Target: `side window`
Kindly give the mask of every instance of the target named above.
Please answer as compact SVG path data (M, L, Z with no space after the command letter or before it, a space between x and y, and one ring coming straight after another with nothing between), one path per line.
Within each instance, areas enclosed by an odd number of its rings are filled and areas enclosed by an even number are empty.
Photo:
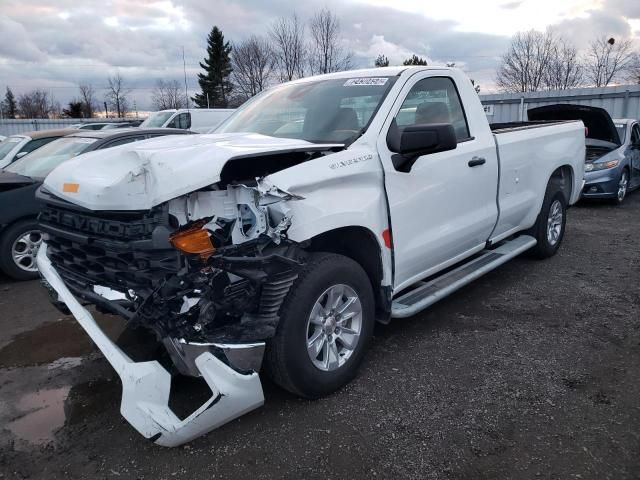
M29 153L39 148L56 139L56 137L52 137L48 138L44 138L33 140L29 142L23 146L19 153Z
M145 138L144 136L134 137L129 136L131 137L126 137L118 139L112 141L107 143L99 148L100 149L110 148L142 140L146 139Z
M459 95L452 79L445 77L430 77L419 81L413 86L404 101L396 117L396 122L399 128L417 124L442 123L449 123L453 125L458 142L470 138L469 129Z
M631 138L631 144L634 145L640 146L640 125L636 123L633 127Z
M191 117L190 113L186 112L178 115L166 126L169 128L190 129L191 125Z

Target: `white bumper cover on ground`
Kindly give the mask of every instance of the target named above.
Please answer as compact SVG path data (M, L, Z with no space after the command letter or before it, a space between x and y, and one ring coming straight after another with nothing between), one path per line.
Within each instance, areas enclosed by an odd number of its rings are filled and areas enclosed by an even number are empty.
M162 446L177 446L196 438L264 404L264 397L258 373L240 374L209 353L204 353L195 360L196 365L212 392L212 397L184 420L180 420L168 406L171 383L171 375L156 361L135 363L102 331L91 314L75 298L66 286L52 265L46 254L48 247L44 243L38 254L38 267L41 274L52 287L114 368L122 381L123 389L121 413L138 432Z

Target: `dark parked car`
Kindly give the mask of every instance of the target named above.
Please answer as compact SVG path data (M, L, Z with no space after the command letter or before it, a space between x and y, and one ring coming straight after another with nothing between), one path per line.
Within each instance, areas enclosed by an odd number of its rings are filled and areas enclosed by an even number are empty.
M34 152L16 161L0 173L0 257L0 270L16 280L25 280L37 277L36 254L43 239L38 227L37 216L41 207L35 197L35 192L49 173L60 164L83 153L167 135L188 134L193 132L177 129L147 129L132 128L94 131L88 130L79 131L54 141Z
M14 161L59 138L68 135L77 131L76 129L70 128L63 129L36 131L12 135L8 137L0 143L0 169L7 167Z

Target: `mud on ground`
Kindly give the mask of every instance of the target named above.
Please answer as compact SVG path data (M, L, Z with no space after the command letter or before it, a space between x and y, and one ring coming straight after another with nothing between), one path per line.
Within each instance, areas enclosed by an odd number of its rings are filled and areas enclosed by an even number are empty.
M61 315L48 304L46 292L36 282L16 283L0 278L0 479L85 479L342 478L491 479L495 478L640 479L640 193L635 193L622 208L592 203L570 209L565 242L556 258L540 262L521 257L415 317L377 327L371 349L355 382L331 396L314 402L297 399L265 381L265 406L182 448L159 448L142 438L119 416L120 386L118 378L73 319ZM177 408L184 407L200 395L197 383L181 380ZM115 338L124 330L121 320L102 314L98 319Z

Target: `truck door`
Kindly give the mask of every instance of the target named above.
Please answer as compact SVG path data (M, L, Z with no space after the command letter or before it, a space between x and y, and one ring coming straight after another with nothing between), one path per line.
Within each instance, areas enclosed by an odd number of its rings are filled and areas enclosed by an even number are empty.
M482 117L473 119L484 123L474 128L470 124L454 80L448 76L433 76L434 72L423 72L411 78L403 88L378 138L378 148L385 171L385 182L390 211L395 269L394 284L396 291L459 261L483 249L497 219L497 198L498 164L495 144L478 98L471 99L478 104L473 113ZM392 153L387 146L386 136L394 118L399 129L415 124L436 123L449 123L453 125L458 143L454 150L425 155L418 158L409 171L399 171L393 166ZM470 95L476 95L469 85Z

